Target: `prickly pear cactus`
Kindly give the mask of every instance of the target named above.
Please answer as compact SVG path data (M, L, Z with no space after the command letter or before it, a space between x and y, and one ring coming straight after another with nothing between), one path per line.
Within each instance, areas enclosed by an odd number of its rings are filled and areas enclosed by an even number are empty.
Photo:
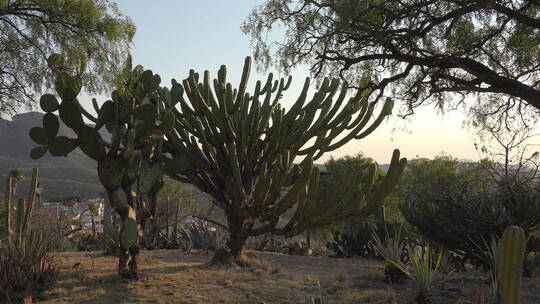
M517 226L511 226L507 228L506 227L499 245L497 261L497 269L496 271L498 287L498 293L504 304L520 304L520 298L521 280L523 272L523 266L525 249L526 239L523 229Z
M164 164L159 158L165 133L171 130L175 123L171 93L168 89L159 87L161 80L159 76L139 66L132 69L130 58L120 78L121 84L111 93L111 98L100 105L95 98L91 101L96 115L91 114L79 102L77 97L81 89L81 79L79 74L72 75L62 69L55 69L56 79L55 85L56 95L46 94L40 98L40 106L45 113L42 126L32 128L29 135L38 146L31 151L31 158L40 158L48 152L53 156L66 156L77 148L97 162L98 176L108 195L110 203L122 220L121 241L123 256L119 265L119 271L122 276L131 277L136 276L136 261L137 247L137 223L142 223L152 216L148 210L155 210L149 205L156 201L147 198L156 195L163 183ZM72 138L59 134L60 121L77 135ZM126 270L128 252L132 252L130 264L135 266L132 270Z

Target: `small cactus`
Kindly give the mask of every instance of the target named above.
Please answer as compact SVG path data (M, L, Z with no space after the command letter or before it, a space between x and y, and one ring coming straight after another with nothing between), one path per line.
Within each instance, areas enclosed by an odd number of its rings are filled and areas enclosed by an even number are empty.
M496 269L498 286L498 295L504 304L519 304L521 279L523 271L523 266L526 238L523 229L517 226L511 226L507 228L506 227L499 245Z

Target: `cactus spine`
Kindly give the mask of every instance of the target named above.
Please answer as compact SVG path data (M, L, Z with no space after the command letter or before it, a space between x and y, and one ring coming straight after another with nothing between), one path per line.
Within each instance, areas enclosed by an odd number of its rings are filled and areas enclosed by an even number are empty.
M507 304L520 304L520 293L521 279L523 271L523 266L526 238L523 229L517 226L511 226L506 228L501 239L498 251L496 270L499 297Z
M398 150L394 151L390 168L383 183L378 191L368 197L374 182L376 166L369 168L365 179L362 172L352 172L341 188L336 190L335 201L322 202L315 199L318 187L319 169L312 163L325 153L341 147L351 140L364 138L376 129L387 115L391 114L393 102L388 98L377 115L373 115L377 106L368 100L369 92L359 92L347 99L348 86L335 79L325 79L312 98L307 98L311 80L306 79L303 89L296 102L287 110L281 107L280 99L291 83L291 78L273 81L273 74L269 75L265 83L258 81L252 94L246 91L252 60L248 57L245 62L239 86L235 89L226 79L227 69L222 65L213 83L207 70L203 75L190 71L189 77L180 84L173 80L171 91L178 100L180 107L176 113L177 125L167 133L167 140L164 147L172 152L165 166L166 173L174 179L192 184L212 196L216 205L225 211L230 232L229 249L234 258L241 257L243 245L248 237L269 233L287 236L297 235L311 228L328 224L350 216L366 216L376 211L396 183L406 163L406 159L400 159ZM281 215L291 209L295 212L286 225L277 225ZM296 157L305 157L299 165L295 164ZM282 195L284 188L288 193Z

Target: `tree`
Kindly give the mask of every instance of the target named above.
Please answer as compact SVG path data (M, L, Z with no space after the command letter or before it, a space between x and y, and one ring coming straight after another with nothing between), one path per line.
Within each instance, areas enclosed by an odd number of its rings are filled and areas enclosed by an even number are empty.
M361 91L347 99L347 84L340 87L340 81L325 79L309 101L308 97L309 77L305 82L300 96L288 111L281 107L280 101L291 82L291 78L273 81L273 74L269 75L265 84L257 81L253 95L246 92L251 62L249 56L245 62L239 87L234 89L226 80L227 69L222 65L212 86L207 70L201 78L194 71L180 84L173 81L172 90L186 93L187 101L180 95L180 111L176 115L177 124L172 132L168 133L164 151L169 150L172 157L166 164L166 174L179 181L192 184L212 196L214 204L225 212L227 223L220 225L229 231L228 250L217 251L212 262L223 263L250 264L244 253L244 246L248 238L269 233L290 237L309 229L325 225L350 216L366 216L378 208L397 181L406 163L405 159L399 160L399 151L395 149L390 170L378 191L370 195L376 173L376 165L371 165L362 170L351 170L347 178L335 191L331 200L321 201L316 198L319 181L319 170L312 163L326 152L337 149L351 140L364 138L374 130L392 110L392 101L388 99L374 120L375 104L368 101ZM305 157L299 165L293 165L297 157Z
M14 113L20 106L27 105L29 101L34 101L34 95L51 86L54 77L49 68L51 61L58 60L57 56L49 57L54 53L61 53L68 63L87 62L88 69L82 79L86 89L91 92L102 92L115 84L115 77L121 70L121 65L134 35L135 27L131 20L120 13L115 4L107 0L0 0L0 113Z
M390 230L389 235L393 235L394 229L394 223L400 221L402 217L397 206L399 201L394 195L392 191L385 200L384 209L379 210L379 216L369 218L361 217L357 218L353 217L332 224L326 227L322 227L317 230L319 234L332 236L327 244L327 248L335 252L338 256L351 257L357 255L367 257L374 257L377 253L371 247L372 235L371 230L379 231L384 237L387 233L382 231ZM365 169L374 164L374 160L360 153L353 156L348 155L337 159L331 157L325 164L325 174L321 176L317 198L321 200L331 200L337 188L346 181L348 172L352 170L357 170L365 172ZM384 179L385 172L379 168L376 173L373 189L376 191ZM402 182L395 187L400 187Z
M441 0L437 1L427 0L388 1L378 0L301 0L297 1L279 0L269 0L255 8L242 26L243 31L251 36L255 57L263 67L268 67L275 52L278 65L286 71L302 62L310 64L312 73L319 76L332 72L338 72L356 87L373 89L377 91L376 98L389 94L406 105L404 114L412 113L416 106L434 101L440 107L455 105L455 97L459 96L458 103L464 102L467 93L483 93L484 99L479 98L472 110L490 114L512 115L512 108L516 109L519 115L527 115L526 104L540 110L540 2L521 0ZM284 26L285 31L282 42L267 41L268 33L279 25ZM363 85L356 80L370 75L373 81Z

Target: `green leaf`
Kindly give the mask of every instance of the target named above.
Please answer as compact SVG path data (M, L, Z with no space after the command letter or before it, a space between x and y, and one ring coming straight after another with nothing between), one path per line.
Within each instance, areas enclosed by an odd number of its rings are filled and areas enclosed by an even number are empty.
M58 119L55 114L50 113L48 113L44 115L43 120L43 126L49 138L50 139L51 139L55 138L58 133L59 127L59 123Z
M157 108L152 104L146 104L139 106L135 109L133 113L135 117L135 118L140 119L146 121L155 121L157 114Z
M60 136L55 138L50 142L49 147L49 152L54 156L66 156L71 152L77 147L77 143L75 139L69 138L65 136Z
M59 104L55 96L54 96L50 94L45 94L41 96L40 101L40 106L43 111L48 113L56 111L59 107Z
M83 117L78 106L74 100L63 100L60 106L59 111L60 117L64 123L64 124L73 129L76 129L84 125Z
M30 129L29 134L30 138L36 143L40 145L47 145L48 143L48 138L47 134L43 128L39 127L32 127L34 128Z
M38 159L40 158L47 152L48 148L47 146L40 146L33 148L30 153L31 158L34 159Z

